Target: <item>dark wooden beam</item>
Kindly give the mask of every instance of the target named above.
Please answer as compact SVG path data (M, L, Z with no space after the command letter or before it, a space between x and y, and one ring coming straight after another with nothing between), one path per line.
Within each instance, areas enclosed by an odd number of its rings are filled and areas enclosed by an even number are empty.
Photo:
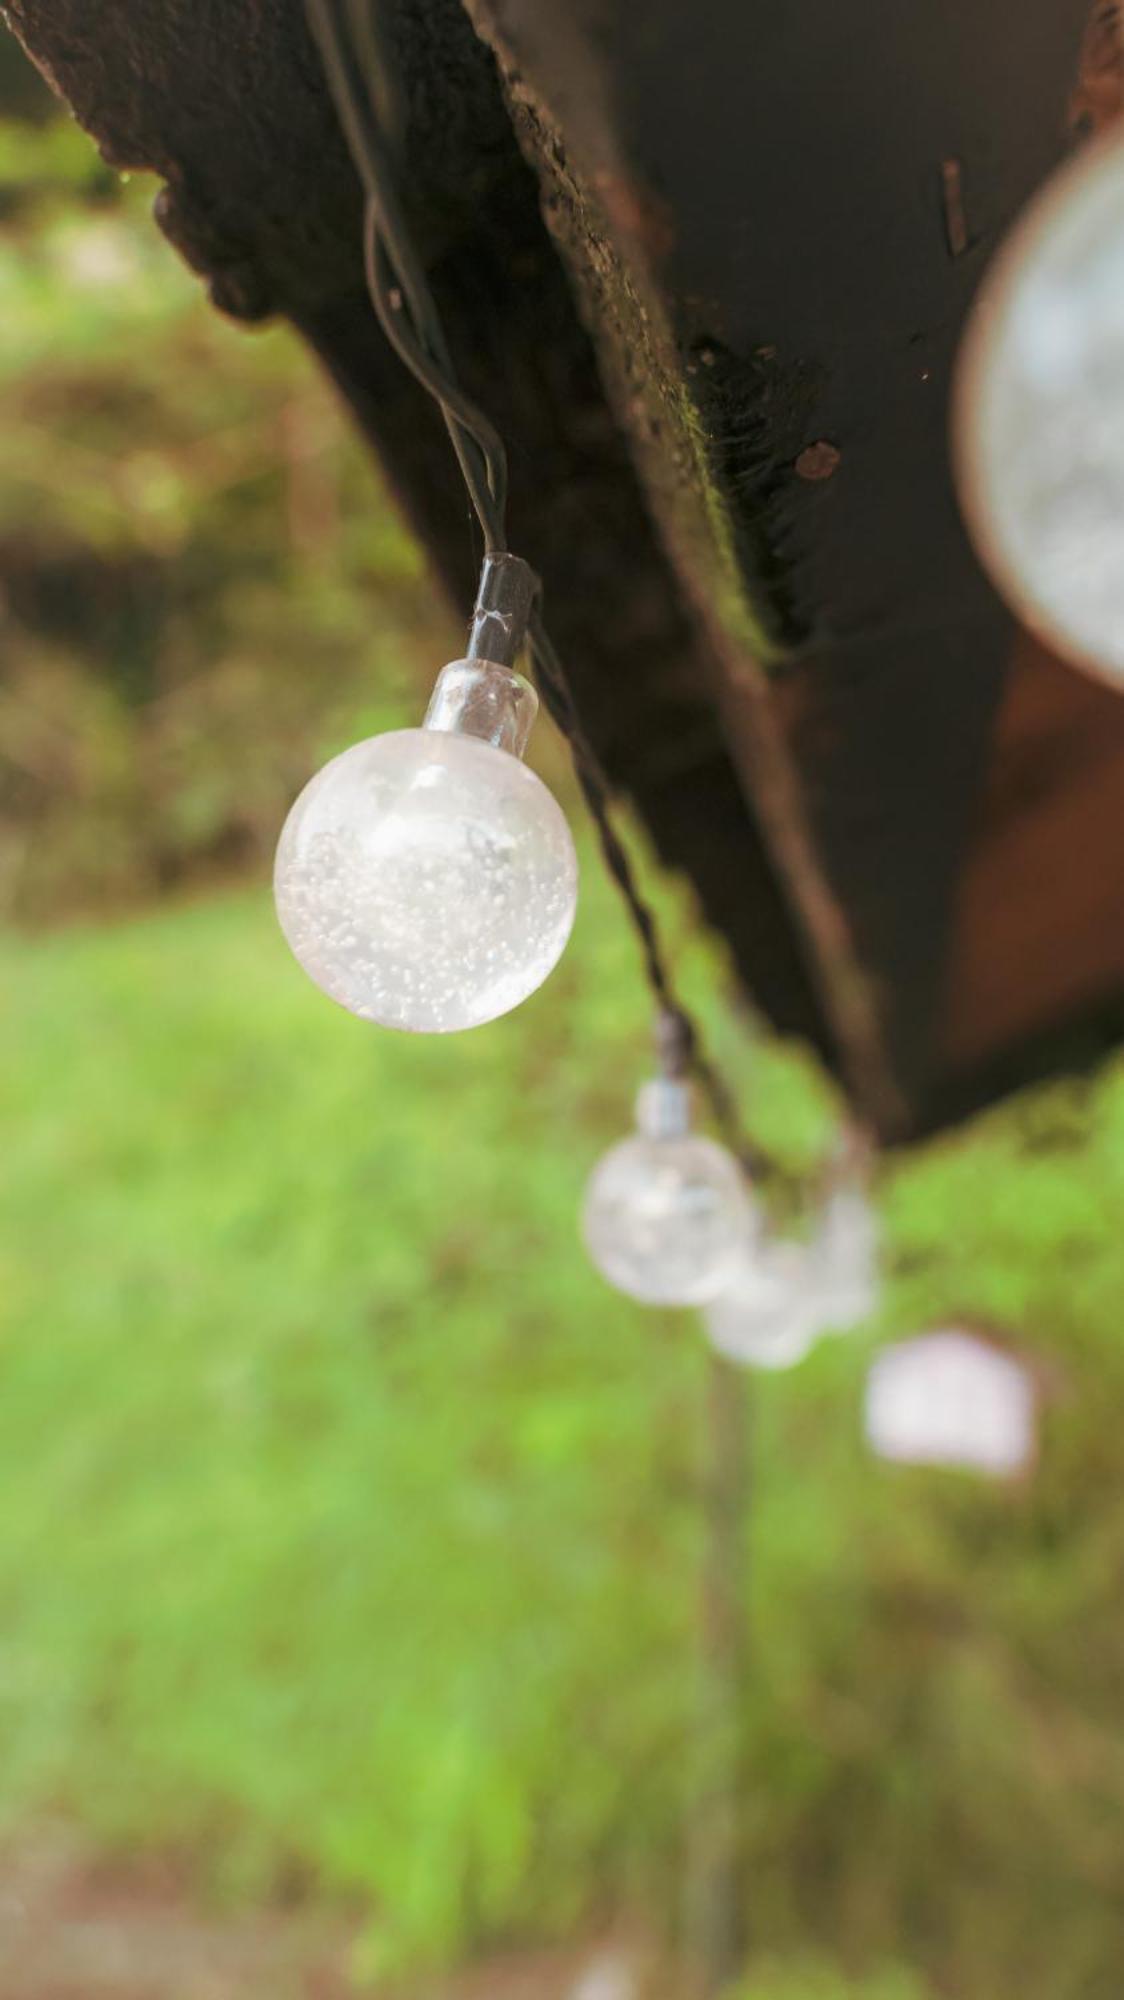
M1119 952L1104 939L1103 918L1119 877L1086 899L1079 949L1066 952L1076 921L1062 866L1042 868L1040 817L1008 825L1009 856L1036 855L1024 873L979 854L989 794L1006 783L1005 688L1017 630L973 558L953 495L947 440L949 387L963 322L991 248L1084 124L1103 122L1119 92L1118 14L1084 0L983 0L975 8L804 0L782 8L652 0L641 10L515 0L468 0L501 59L525 148L543 177L547 201L672 561L708 638L717 707L740 781L761 817L853 1095L886 1135L923 1129L985 1097L1027 1013L1068 1062L1077 1015L1102 1015L1121 993ZM1124 797L1105 782L1065 824L1068 864L1124 847ZM1086 690L1069 695L1087 769L1103 764ZM962 1025L990 995L990 1040L972 1053ZM1048 965L1051 938L1071 964L1064 981ZM1007 886L1018 889L1019 911L990 908Z

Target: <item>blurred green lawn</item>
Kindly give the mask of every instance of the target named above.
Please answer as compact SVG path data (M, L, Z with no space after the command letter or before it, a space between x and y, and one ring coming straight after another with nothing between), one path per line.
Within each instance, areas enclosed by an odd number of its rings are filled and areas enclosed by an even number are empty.
M623 954L617 935L573 958L552 991L491 1032L447 1042L377 1035L321 1000L288 959L261 890L4 949L4 1036L18 1058L4 1087L3 1344L0 1479L5 1807L57 1800L115 1839L192 1845L244 1892L292 1868L371 1893L401 1928L431 1949L513 1915L534 1870L536 1915L564 1923L587 1894L621 1878L677 1810L685 1632L684 1549L690 1511L662 1483L688 1456L683 1427L697 1356L668 1323L649 1323L601 1288L576 1247L574 1204L597 1141L627 1110L616 1063L638 1029L638 1000L598 986ZM664 1664L647 1690L627 1666L638 1654ZM593 877L593 919L606 899Z
M110 1844L170 1846L214 1892L242 1900L296 1885L367 1909L375 1959L449 1957L493 1935L564 1930L610 1907L669 1908L676 1897L691 1707L701 1346L688 1321L636 1311L600 1286L576 1244L575 1210L587 1166L625 1120L645 1027L630 943L590 853L574 947L550 986L505 1023L449 1041L379 1035L325 1003L286 958L262 887L2 948L4 1044L0 1379L0 1804L9 1822L61 1811ZM1015 1493L871 1465L858 1439L865 1338L827 1343L796 1376L757 1384L758 1510L750 1594L759 1664L746 1707L756 1775L748 1897L763 1941L835 1948L863 1963L905 1951L966 1994L1108 1995L1122 1940L1114 1883L1124 1829L1124 1753L1117 1724L1124 1637L1117 1598L1124 1529L1119 1483L1124 1077L1113 1071L1095 1088L1050 1092L896 1172L886 1201L900 1266L885 1327L958 1306L1023 1327L1059 1367L1040 1476ZM824 1099L798 1058L762 1048L750 1060L758 1131L807 1155L824 1131Z

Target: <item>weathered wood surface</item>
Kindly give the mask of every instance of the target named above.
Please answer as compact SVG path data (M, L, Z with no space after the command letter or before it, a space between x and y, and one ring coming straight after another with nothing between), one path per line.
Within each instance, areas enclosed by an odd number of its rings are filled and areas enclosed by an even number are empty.
M936 0L797 0L781 9L733 0L554 0L443 0L400 0L395 15L404 82L403 183L466 380L511 441L513 541L540 568L589 731L668 862L686 872L754 997L779 1026L812 1036L844 1078L858 1108L888 1137L926 1128L1043 1069L1081 1059L1119 1034L1124 1004L1124 704L1044 656L1018 633L973 561L953 501L945 441L949 378L960 326L991 246L1070 142L1076 119L1108 117L1118 102L1114 8L1098 6L1099 38L1087 43L1089 0L982 0L971 8ZM282 312L302 330L344 391L462 606L472 589L473 548L440 426L380 340L362 293L356 180L336 132L298 0L13 0L13 25L115 163L161 174L160 220L227 311L248 320Z

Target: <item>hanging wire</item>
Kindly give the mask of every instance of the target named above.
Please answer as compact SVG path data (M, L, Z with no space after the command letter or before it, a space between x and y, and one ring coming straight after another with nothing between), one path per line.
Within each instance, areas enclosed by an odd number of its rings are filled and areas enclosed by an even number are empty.
M470 498L484 532L486 551L503 550L506 501L506 453L498 432L459 390L441 322L399 204L391 162L386 155L365 74L339 0L307 0L306 13L320 55L340 122L367 196L368 281L379 280L371 295L387 335L404 363L439 402Z
M439 405L489 554L506 550L507 459L501 434L459 386L438 310L406 222L379 118L393 97L387 79L393 69L381 52L377 15L366 0L306 0L307 15L342 128L366 194L363 249L366 280L379 325L402 362ZM527 640L543 703L568 744L578 783L593 821L605 864L624 901L640 946L647 980L657 1005L657 1049L662 1066L671 1073L694 1072L708 1099L717 1125L747 1170L756 1171L762 1163L741 1127L733 1092L703 1048L693 1017L678 996L651 907L638 884L630 857L615 827L610 784L583 728L565 668L544 624L540 595L529 618Z

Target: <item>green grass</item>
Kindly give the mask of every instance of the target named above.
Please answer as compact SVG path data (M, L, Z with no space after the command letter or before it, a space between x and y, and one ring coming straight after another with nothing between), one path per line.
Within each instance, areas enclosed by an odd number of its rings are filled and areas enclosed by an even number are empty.
M555 1881L545 1906L565 1915L583 1842L613 1806L615 1767L643 1727L625 1680L573 1749L576 1782L541 1821L530 1795L551 1769L563 1709L608 1681L623 1644L675 1645L684 1610L665 1594L659 1563L635 1565L625 1632L611 1602L628 1547L644 1532L656 1456L690 1382L691 1352L605 1294L575 1251L573 1203L593 1145L587 1064L540 1000L493 1033L450 1043L378 1037L321 1001L289 962L258 893L8 953L6 1033L22 1058L5 1091L12 1171L4 1195L3 1624L14 1642L4 1677L9 1801L65 1793L107 1833L217 1844L223 1869L257 1880L279 1863L319 1867L336 1887L365 1889L428 1945L451 1943L471 1911L483 1923L504 1916L536 1850ZM626 1480L588 1478L596 1461L628 1466Z
M217 1895L245 1899L296 1884L368 1911L373 1959L451 1957L490 1936L563 1930L614 1904L667 1911L675 1902L688 1765L701 1345L690 1323L633 1309L599 1285L575 1238L583 1175L626 1118L646 1028L631 948L590 857L573 950L550 985L513 1018L470 1037L428 1040L375 1034L322 1001L286 957L261 889L3 948L5 1170L0 1228L0 1805L7 1820L61 1810L108 1844L173 1847ZM759 1659L745 1714L752 1748L750 1908L765 1942L826 1941L860 1964L906 1955L971 1994L1108 1995L1122 1940L1111 1884L1123 1833L1120 1431L1124 1079L1112 1071L1096 1089L1051 1092L898 1170L886 1199L901 1268L883 1330L956 1309L1003 1319L1055 1364L1041 1475L1016 1492L872 1466L858 1442L866 1338L828 1344L796 1375L756 1389L759 1491L751 1600ZM748 1063L757 1129L809 1158L824 1133L824 1097L797 1058L760 1049Z
M255 1889L291 1868L369 1897L402 1941L438 1951L509 1919L535 1879L534 1918L564 1924L591 1891L629 1877L657 1827L677 1816L681 1782L671 1749L682 1728L690 1508L662 1491L682 1444L698 1354L672 1321L645 1320L601 1287L576 1247L575 1203L598 1144L624 1121L644 1016L621 976L630 949L593 881L575 955L553 988L490 1032L451 1041L378 1036L322 1001L287 958L260 890L103 930L79 930L4 951L4 1039L19 1055L3 1091L9 1165L3 1194L0 1602L5 1633L3 1794L10 1813L56 1798L109 1838L187 1843L233 1888ZM635 1658L666 1662L653 1687L636 1686Z

